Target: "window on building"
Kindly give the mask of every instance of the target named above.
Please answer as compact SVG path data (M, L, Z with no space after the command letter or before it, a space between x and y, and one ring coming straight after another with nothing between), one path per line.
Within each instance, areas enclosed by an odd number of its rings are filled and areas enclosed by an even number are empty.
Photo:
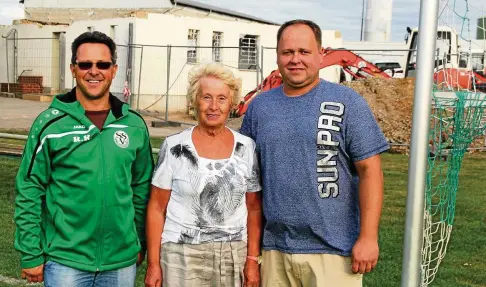
M197 49L199 37L199 30L191 29L189 29L188 36L188 43L187 58L187 62L190 63L197 63Z
M212 58L213 62L220 62L222 61L222 57L221 52L222 52L221 48L222 44L222 39L223 33L221 32L215 32L217 31L213 32L212 45Z
M246 34L241 36L239 42L239 60L238 69L248 69L255 70L257 66L257 50L258 36L254 35L250 35Z

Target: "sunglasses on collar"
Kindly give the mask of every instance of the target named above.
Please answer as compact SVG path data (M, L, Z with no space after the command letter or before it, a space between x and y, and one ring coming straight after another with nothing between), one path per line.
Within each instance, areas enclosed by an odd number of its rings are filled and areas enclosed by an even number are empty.
M79 62L73 63L78 66L80 70L88 70L92 69L93 65L96 65L97 69L102 70L106 70L110 68L113 64L110 62L97 62L95 63L87 61L82 61L84 62Z

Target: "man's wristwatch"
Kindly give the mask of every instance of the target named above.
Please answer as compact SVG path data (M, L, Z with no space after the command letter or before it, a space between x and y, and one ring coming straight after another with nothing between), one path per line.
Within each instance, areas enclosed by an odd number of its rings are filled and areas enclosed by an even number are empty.
M262 256L260 255L258 256L247 256L247 258L255 261L260 265L262 262Z

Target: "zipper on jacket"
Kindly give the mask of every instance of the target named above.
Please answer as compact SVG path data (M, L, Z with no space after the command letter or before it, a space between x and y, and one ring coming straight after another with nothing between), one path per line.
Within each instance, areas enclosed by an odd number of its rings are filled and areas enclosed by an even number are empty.
M102 196L101 215L99 233L99 239L97 251L96 262L97 271L100 271L101 265L103 261L102 254L103 253L104 235L103 236L105 217L105 207L106 201L105 194L105 177L104 166L103 141L102 137L103 129L101 129L99 135L100 158L101 162L101 167L102 189L103 193Z

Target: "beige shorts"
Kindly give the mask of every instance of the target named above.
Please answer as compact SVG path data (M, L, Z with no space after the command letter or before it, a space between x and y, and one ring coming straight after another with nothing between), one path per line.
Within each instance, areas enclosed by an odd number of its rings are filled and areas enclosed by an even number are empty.
M261 268L262 284L263 287L338 287L362 287L362 275L353 273L351 263L351 258L337 255L323 254L288 254L272 250L272 251L262 251L263 260Z
M175 287L241 287L244 279L243 271L246 260L247 248L247 244L241 240L234 242L218 242L199 244L187 244L163 243L161 250L161 265L163 274L163 282L162 286Z

